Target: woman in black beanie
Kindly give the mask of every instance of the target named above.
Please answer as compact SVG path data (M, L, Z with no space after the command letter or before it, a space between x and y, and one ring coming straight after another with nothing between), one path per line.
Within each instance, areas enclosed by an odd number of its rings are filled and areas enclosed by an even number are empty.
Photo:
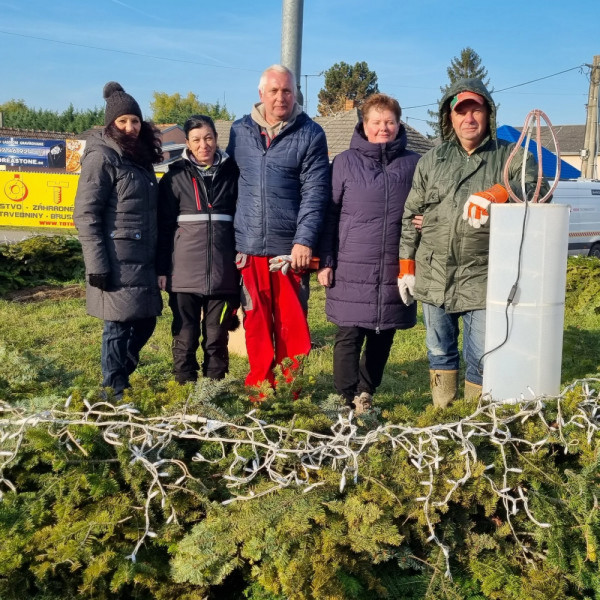
M125 388L129 387L129 376L137 366L141 349L153 333L162 304L155 268L157 233L157 204L158 188L153 165L162 161L161 144L157 129L143 119L138 103L117 82L109 82L104 87L103 94L106 101L105 128L87 140L75 203L74 219L82 246L87 275L86 300L88 314L104 320L101 351L103 386L112 388L116 398L121 398Z

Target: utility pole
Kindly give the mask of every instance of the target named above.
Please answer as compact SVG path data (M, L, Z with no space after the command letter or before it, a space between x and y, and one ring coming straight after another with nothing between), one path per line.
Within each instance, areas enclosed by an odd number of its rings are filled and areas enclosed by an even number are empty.
M305 81L305 86L304 90L306 95L304 106L304 112L309 113L308 92L308 77L319 77L323 75L324 71L319 72L321 73L315 74L306 74L304 75Z
M303 99L300 85L301 69L302 38L303 20L303 0L283 0L282 23L281 64L291 70L295 74L297 89L297 102L303 106Z
M595 55L593 59L593 64L588 66L591 68L589 93L587 107L587 114L585 130L584 146L581 152L582 164L581 173L584 178L591 179L598 176L596 167L597 165L597 157L599 149L597 144L598 136L598 119L599 115L598 111L600 78L600 55Z

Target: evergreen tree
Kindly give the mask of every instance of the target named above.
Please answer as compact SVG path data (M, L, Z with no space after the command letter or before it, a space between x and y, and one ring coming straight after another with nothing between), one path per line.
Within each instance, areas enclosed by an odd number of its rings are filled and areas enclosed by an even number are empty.
M455 82L461 79L468 78L480 78L489 89L489 79L487 70L482 64L481 58L476 51L469 46L461 50L459 56L452 58L450 65L447 69L449 83L440 87L441 93L441 99ZM433 130L436 136L440 135L438 120L438 114L439 110L428 110L428 113L432 120L427 122Z
M346 99L352 100L359 104L372 94L379 92L376 73L370 70L367 63L363 61L352 66L344 62L336 63L329 69L325 71L325 84L318 94L319 103L318 110L320 115L325 116L344 110Z
M72 115L72 119L68 126L70 131L81 132L89 129L95 126L104 124L104 108L95 108L93 109L89 109L85 111L75 111Z
M104 125L104 109L98 109L76 110L72 104L62 113L46 109L37 109L28 107L24 101L12 99L0 105L0 110L3 114L4 126L20 129L74 133L80 133L96 125Z
M189 92L184 98L178 93L170 95L164 92L154 92L151 104L152 114L152 118L155 123L175 123L183 127L185 122L191 115L198 114L206 115L216 120L233 120L236 115L229 113L225 105L221 106L218 100L215 104L200 102L195 93Z

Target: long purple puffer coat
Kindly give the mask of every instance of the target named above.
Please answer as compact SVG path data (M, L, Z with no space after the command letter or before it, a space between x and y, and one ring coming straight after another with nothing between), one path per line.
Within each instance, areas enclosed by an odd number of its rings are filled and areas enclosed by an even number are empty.
M334 283L327 291L326 312L329 321L341 326L354 326L378 330L412 328L416 322L416 302L408 307L401 300L397 286L399 246L404 205L408 194L419 155L406 149L406 131L402 124L395 140L386 144L370 143L365 139L362 123L358 123L352 138L350 148L334 159L332 170L332 197L319 249L322 267L329 266L334 268Z

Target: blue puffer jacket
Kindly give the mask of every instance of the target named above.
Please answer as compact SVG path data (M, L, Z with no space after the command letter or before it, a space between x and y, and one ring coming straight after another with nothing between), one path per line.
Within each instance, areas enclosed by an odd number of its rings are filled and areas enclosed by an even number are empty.
M329 321L341 326L355 326L371 329L407 329L416 324L416 302L408 307L402 303L397 286L398 268L398 254L404 205L409 192L419 155L406 149L406 132L402 124L395 140L385 144L371 143L364 138L362 123L358 123L354 132L350 149L337 156L333 162L332 178L333 196L320 246L321 265L334 267L334 283L327 291L326 313Z
M290 254L293 244L301 244L316 249L330 193L329 166L325 134L320 126L313 121L304 113L300 113L297 117L288 123L266 148L259 125L248 115L233 123L227 153L234 158L240 169L238 200L234 224L237 251L256 256L270 256Z

